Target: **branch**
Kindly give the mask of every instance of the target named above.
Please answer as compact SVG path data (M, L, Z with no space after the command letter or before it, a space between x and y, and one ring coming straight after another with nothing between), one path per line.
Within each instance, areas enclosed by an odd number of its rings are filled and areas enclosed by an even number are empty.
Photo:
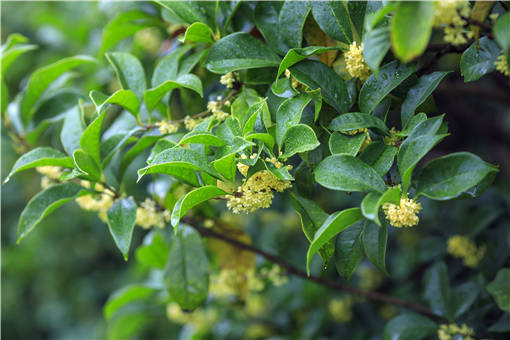
M181 220L197 230L203 237L211 237L217 239L241 249L260 255L269 261L277 264L286 270L290 274L329 288L335 290L347 292L370 300L387 303L405 308L425 315L437 321L442 319L433 313L430 309L425 306L377 292L366 290L329 279L311 275L310 277L302 270L287 262L282 258L264 251L254 246L240 241L200 225L193 218L185 217Z

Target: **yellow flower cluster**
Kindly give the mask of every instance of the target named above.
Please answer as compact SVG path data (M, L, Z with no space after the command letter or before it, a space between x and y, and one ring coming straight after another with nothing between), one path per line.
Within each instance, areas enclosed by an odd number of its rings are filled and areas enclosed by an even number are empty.
M221 76L220 81L220 83L226 86L227 88L232 89L233 87L234 82L236 81L236 77L235 76L232 72L228 72L227 74Z
M495 64L497 70L506 76L508 76L510 75L510 71L508 63L506 58L504 55L500 55L494 63L494 66Z
M361 129L357 129L348 131L342 131L343 134L350 135L355 135L360 133L364 133L366 136L366 137L360 149L360 151L363 151L372 141L371 137L369 133L368 128L359 128Z
M167 304L166 313L169 320L178 324L185 325L190 325L196 333L202 333L207 331L217 322L218 318L218 314L216 310L211 308L206 309L200 308L197 309L192 312L188 313L183 312L177 303L174 302Z
M267 170L262 170L252 175L243 185L238 187L237 191L232 195L227 195L227 207L237 214L243 212L250 213L262 208L268 208L271 204L274 196L273 191L282 192L292 186L291 181L281 180ZM247 168L240 166L240 172L247 171Z
M262 295L258 294L250 294L247 299L245 303L245 310L246 314L252 317L255 317L260 316L265 312L266 312L268 308L268 304L266 299Z
M268 268L263 268L260 272L261 276L266 278L269 281L275 286L278 287L287 283L288 279L279 265L273 265L270 269Z
M284 164L280 162L274 157L266 157L265 160L266 162L271 163L278 169L282 167L283 165Z
M477 247L475 243L470 240L466 237L461 235L456 235L449 238L447 242L447 249L448 253L455 257L463 259L463 263L467 266L472 268L476 267L485 254L486 247L484 246Z
M155 124L158 127L161 134L170 134L174 133L178 131L178 127L175 125L166 121L160 121Z
M391 136L384 136L384 143L387 145L392 146L396 146L399 142L401 138L398 135L397 137L397 133L400 132L394 127L392 127L389 132Z
M329 302L328 309L331 315L335 321L342 323L346 323L352 320L353 316L352 309L353 304L353 300L351 296L347 296L343 298L338 298L334 299Z
M353 77L358 78L363 82L367 80L371 73L371 72L368 66L365 62L362 52L363 52L363 42L358 46L355 40L349 47L349 51L344 53L344 57L347 71Z
M219 274L211 275L211 281L209 290L212 295L222 298L225 297L241 295L244 293L245 287L247 291L261 291L265 286L263 281L256 274L255 269L250 269L243 273L235 268L227 268L220 270Z
M416 202L412 199L408 198L400 198L400 204L396 205L391 203L384 203L383 208L387 220L395 227L410 227L418 224L419 218L417 215L422 208L421 204Z
M359 284L360 288L368 290L372 290L378 288L382 283L384 279L383 274L379 271L374 269L367 266L362 266L358 269L357 273L360 279Z
M199 123L199 120L191 118L188 114L184 119L184 124L186 129L190 131L194 129Z
M156 202L146 197L146 200L139 205L141 206L137 208L136 215L136 221L135 223L145 229L148 229L152 227L165 228L165 222L168 222L170 219L170 211L166 210L162 211L158 211L156 207Z
M103 184L96 183L93 189L102 193L98 194L90 194L76 198L76 201L81 208L88 211L97 211L99 218L105 222L107 221L107 213L108 209L112 206L114 202L113 198L115 194L104 188ZM81 185L87 188L91 188L91 184L87 181L81 181Z
M228 113L225 112L221 110L221 97L216 101L209 101L207 105L207 109L212 112L215 119L221 122L227 118L228 118Z
M465 324L460 327L456 324L453 323L448 325L444 324L440 325L438 332L438 338L441 340L452 340L455 335L462 335L462 340L474 340L473 335L474 337L474 330Z
M296 78L291 77L291 73L287 68L284 73L285 77L289 79L291 79L291 84L292 88L297 89L298 85L299 87L299 83Z
M41 178L41 189L45 189L54 184L56 180L57 180L61 177L62 173L62 168L57 166L44 166L40 167L36 167L36 171L43 175Z
M473 37L473 31L466 31L464 28L467 24L466 18L469 18L471 9L468 1L444 0L439 1L435 1L434 26L439 27L443 27L444 31L444 40L454 45L459 45L467 43L468 39Z

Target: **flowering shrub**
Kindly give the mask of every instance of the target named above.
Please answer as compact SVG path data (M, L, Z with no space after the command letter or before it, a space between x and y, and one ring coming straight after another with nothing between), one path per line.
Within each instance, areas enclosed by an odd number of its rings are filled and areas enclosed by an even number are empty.
M131 249L136 248L137 258L152 269L149 276L158 283L128 287L111 297L105 307L108 321L131 302L149 302L165 306L164 312L172 322L191 326L193 334L207 335L220 316L205 301L234 297L245 302L248 315L261 315L266 307L260 292L268 286L284 286L291 274L349 294L332 300L322 308L338 323L348 323L356 317L351 308L363 298L388 304L380 313L390 319L384 329L384 339L418 339L436 334L440 339L472 339L476 333L510 331L510 327L469 314L471 307L483 300L485 313L509 312L510 269L502 269L488 286L480 275L450 288L447 266L440 260L426 266L424 300L409 301L372 291L380 287L387 273L386 260L388 232L403 233L420 226L420 216L427 208L427 202L477 198L491 185L499 169L473 153L458 151L437 157L429 152L448 135L448 114L431 105L433 92L452 70L437 70L433 61L450 52L461 54L459 68L465 82L475 81L492 71L509 75L510 43L510 16L504 4L447 0L436 2L189 2L155 1L148 11L134 10L118 13L104 29L98 56L67 56L32 72L21 92L8 95L4 80L12 61L35 48L20 34L11 35L2 47L2 112L4 124L22 153L5 180L33 167L42 175L40 192L29 201L18 220L18 243L28 236L48 214L65 203L75 201L82 209L95 212L105 222L114 242L126 261ZM299 249L306 272L267 252L239 225L245 216L269 208L281 212L281 201L290 201L309 243L308 249ZM40 111L63 94L72 80L68 72L81 69L114 71L116 79L107 86L72 95L71 105L56 107L52 118L40 119ZM475 270L486 254L486 245L478 245L465 234L449 238L447 252ZM318 253L325 267L333 262L341 278L349 281L365 257L379 270L360 267L360 288L311 274L320 274L314 256ZM351 206L328 213L319 204L318 193L360 194ZM161 53L148 65L128 49L114 48L130 37L148 53ZM59 142L50 147L38 144L44 129L61 123ZM143 244L131 245L136 226L151 230ZM260 325L246 330L246 337L263 338L271 335ZM509 323L507 314L498 323ZM167 48L160 41L166 33ZM494 300L482 293L485 287ZM267 262L257 263L255 254ZM140 196L133 187L143 188Z

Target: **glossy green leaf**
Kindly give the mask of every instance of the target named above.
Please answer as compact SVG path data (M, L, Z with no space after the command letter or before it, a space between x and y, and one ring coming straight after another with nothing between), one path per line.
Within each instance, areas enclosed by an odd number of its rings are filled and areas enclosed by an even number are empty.
M21 171L41 166L56 166L68 168L73 168L74 166L72 159L60 151L49 147L39 147L22 155L15 163L13 167L4 181L5 184L13 175Z
M137 207L136 203L132 198L128 197L129 198L122 198L116 201L107 211L107 221L110 232L118 248L123 255L127 262L129 249L131 242L136 219L136 215Z
M177 302L182 309L190 311L198 307L204 302L208 295L209 277L209 263L206 254L204 245L198 232L186 225L181 225L172 241L167 263L164 274L165 284L167 289L173 300Z
M354 224L344 230L336 237L335 248L335 264L338 274L345 279L349 280L357 266L360 264L364 257L363 245L362 244L363 223L359 222L359 223Z
M401 109L401 119L403 127L407 127L408 122L414 114L417 107L419 107L432 93L436 89L440 82L449 72L445 72L437 71L420 77L416 85L415 85L409 90L403 103Z
M453 153L443 157L437 158L427 163L416 175L416 183L417 191L416 195L424 195L432 199L441 200L446 200L454 198L480 182L491 172L498 171L496 167L483 161L481 158L473 154L465 152Z
M363 219L363 216L360 208L350 208L333 214L329 216L315 234L313 240L312 240L307 253L307 272L310 276L310 265L313 255L325 244L335 236L346 228Z
M289 50L285 56L280 64L276 77L277 78L293 65L309 57L310 56L320 54L329 51L339 49L336 47L325 47L313 46L309 46L304 48L294 48Z
M146 82L145 73L142 65L138 59L134 55L124 52L113 52L104 54L114 69L117 77L123 89L128 90L132 90L138 98L142 98L147 86Z
M203 97L203 92L202 83L200 79L196 75L192 74L186 74L178 76L176 80L168 80L164 82L156 87L146 90L144 94L144 100L150 113L157 105L165 95L168 92L174 89L179 88L186 88L194 91Z
M192 143L198 143L206 145L218 146L222 146L226 145L225 141L221 139L215 135L209 132L199 131L191 131L182 137L177 145Z
M323 224L328 217L328 214L321 209L314 201L304 198L293 192L290 193L292 206L300 218L303 231L308 240L312 242L315 234ZM318 252L325 264L329 261L334 252L335 246L333 240L330 240L321 247L319 248Z
M386 267L386 254L388 235L388 224L385 220L382 225L379 226L371 221L365 221L364 224L362 236L363 249L365 254L372 264L374 264L378 269L387 274ZM365 215L365 212L362 213Z
M352 41L352 36L351 25L348 12L343 2L335 1L312 1L311 4L313 17L323 31L336 40L350 44Z
M97 182L101 182L101 170L100 163L97 163L91 155L82 149L77 149L73 154L73 161L76 169L77 169L82 173L86 175L89 179Z
M299 82L303 83L313 90L319 89L320 87L322 97L326 103L330 105L338 111L343 113L348 112L354 103L354 98L347 88L342 78L326 65L321 62L312 60L303 60L290 68L291 73Z
M424 282L425 290L424 296L428 301L433 313L446 318L451 321L453 321L453 306L451 303L451 291L449 286L449 282L447 268L444 262L437 262L425 272Z
M169 250L169 246L163 236L159 232L154 234L154 232L147 235L144 240L144 244L140 245L136 250L135 256L138 262L147 266L160 269L164 269L167 259ZM147 242L147 238L150 238L149 242Z
M510 64L510 12L506 11L504 14L499 17L493 27L493 33L495 39L502 48L508 64Z
M263 141L265 145L266 145L268 149L273 150L275 144L275 140L274 139L270 134L266 133L251 133L243 137L249 141L254 140L254 139Z
M105 113L102 113L95 118L87 127L82 134L80 141L80 145L84 152L88 153L93 159L97 164L100 164L100 143L102 124L105 117Z
M174 206L171 216L171 223L174 228L178 228L180 219L192 208L197 205L215 197L220 196L226 195L227 193L215 186L210 185L195 189L179 199Z
M390 29L386 26L381 27L377 28L371 30L366 33L363 39L363 56L367 64L372 71L377 75L379 70L379 67L381 63L391 46L390 35Z
M139 112L139 108L140 104L135 94L130 90L126 90L120 89L108 97L102 94L98 94L95 90L91 91L90 96L93 100L96 106L96 110L99 115L103 112L103 108L108 104L115 104L120 106L124 108L134 116L138 118ZM107 99L100 100L104 98Z
M32 50L37 49L37 45L27 44L16 44L9 48L3 49L0 58L1 62L0 63L2 71L2 78L5 79L5 75L8 70L13 62L20 56Z
M384 142L376 141L370 143L363 151L360 155L360 159L372 167L378 174L382 176L386 174L391 168L398 150L395 146L390 146L383 143Z
M424 338L437 332L438 325L427 317L409 312L407 312L394 318L388 322L384 329L383 340L419 340Z
M333 119L329 125L329 129L336 131L347 131L356 130L362 128L368 128L376 130L379 133L389 135L389 131L385 123L380 119L370 114L362 113L354 112L356 113L346 113L339 116Z
M343 134L339 132L335 132L330 136L329 143L329 149L332 154L347 154L352 156L356 156L364 142L366 138L366 134L359 134L352 136Z
M79 106L76 106L67 112L65 116L62 128L60 135L60 140L65 151L71 156L74 152L74 151L80 148L80 139L82 134L85 129L85 125L83 121Z
M359 103L360 111L364 113L371 113L382 100L394 89L415 72L415 65L399 65L397 61L393 61L380 68L378 75L372 74L363 85L359 94Z
M508 284L510 281L510 268L501 268L498 272L494 280L487 285L487 290L492 296L500 309L509 314L510 314L510 285Z
M161 84L168 80L175 80L179 73L180 65L180 61L184 58L182 57L194 47L190 44L188 45L181 46L167 55L158 62L155 68L152 76L151 83L152 87L156 87Z
M302 93L298 95L293 97L286 100L280 105L276 114L276 141L281 148L283 141L283 139L287 130L291 127L296 125L300 122L303 111L310 102L312 98L307 93Z
M20 105L22 121L26 125L35 113L36 109L36 105L41 96L54 81L64 73L69 71L81 65L95 63L96 59L83 55L79 55L71 57L64 58L52 64L40 68L33 72L28 81L24 95Z
M326 158L318 164L314 171L316 182L325 187L332 190L369 192L373 191L382 193L386 191L386 186L380 175L371 167L359 159L351 155L337 154Z
M403 191L406 192L410 184L412 171L421 158L427 154L434 146L446 136L446 134L437 134L439 131L443 121L443 115L441 115L427 120L417 125L411 132L401 145L398 153L397 162L402 180Z
M399 2L393 15L390 22L391 28L391 39L394 53L402 62L408 62L421 55L425 50L429 42L432 31L432 27L434 22L434 9L435 5L433 2L421 1L415 1L413 2Z
M496 69L495 62L500 54L501 54L500 49L497 43L487 37L481 37L478 42L478 46L476 42L475 42L467 49L463 52L460 62L460 69L465 82L469 82L478 80L484 75L493 71Z
M221 39L212 46L210 50L205 64L207 69L212 72L220 74L243 69L270 67L278 67L282 59L277 55L264 44L247 33L239 32L227 36Z
M119 179L122 179L125 172L127 168L138 155L151 146L158 140L163 137L159 134L150 133L146 134L139 139L134 146L129 149L123 156L121 160L119 171Z
M255 144L241 137L235 136L230 143L231 144L223 147L218 154L218 158L211 162L211 166L219 172L223 176L232 182L234 180L236 168L235 161L235 155L238 153L251 146L254 146Z
M136 301L142 301L147 299L153 296L158 291L156 288L145 285L137 284L133 284L125 287L113 293L108 299L103 308L105 320L111 320L114 315L122 308L127 305Z
M38 193L28 202L21 214L18 224L18 236L17 243L19 243L25 237L49 214L64 203L75 199L88 193L85 189L74 183L68 182L51 186Z
M200 7L200 3L193 1L164 1L156 0L156 2L162 6L171 13L172 17L178 20L177 24L178 23L185 24L192 24L195 22L206 22L207 20Z
M289 128L285 133L282 143L283 153L280 157L283 158L288 158L294 155L294 154L312 150L318 147L320 144L312 128L307 125L302 124L298 124Z
M377 225L381 226L378 215L380 207L385 203L399 204L401 195L401 191L399 187L395 186L390 188L382 194L372 192L366 195L361 203L361 207L364 217L370 220L375 222Z
M212 37L213 33L210 27L203 23L199 22L195 22L187 28L183 38L183 42L197 42L209 44L215 43Z

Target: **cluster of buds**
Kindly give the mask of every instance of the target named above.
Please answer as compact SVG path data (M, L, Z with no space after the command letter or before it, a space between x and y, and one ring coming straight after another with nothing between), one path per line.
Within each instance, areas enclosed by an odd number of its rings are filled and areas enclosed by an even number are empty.
M183 312L177 303L173 302L167 305L166 312L168 319L173 322L182 325L187 325L191 326L196 333L202 333L206 332L211 329L217 321L219 316L217 310L212 308L199 308L195 310L191 313L187 313Z
M412 199L404 197L400 199L400 204L398 205L390 203L384 203L383 208L387 220L395 227L401 228L402 227L409 227L417 225L419 221L418 213L422 208L421 204L416 202Z
M93 193L83 196L76 198L76 201L81 208L88 211L93 211L97 212L100 219L105 222L107 221L107 213L108 209L112 206L114 202L114 198L115 194L109 190L105 188L101 183L97 183L92 187L90 181L81 181L80 184L84 187L94 189L100 193Z
M510 71L508 63L506 58L505 55L500 55L494 63L494 64L496 67L496 69L504 75L506 76L510 76Z
M220 83L224 85L228 88L230 89L234 88L234 85L237 80L236 81L236 76L233 72L229 72L224 75L222 75L220 79Z
M455 335L460 335L465 340L474 340L473 335L474 337L474 330L465 324L460 327L456 324L453 323L448 325L444 324L440 325L438 332L438 338L441 340L451 340L458 337Z
M384 142L385 144L390 146L394 146L398 145L401 140L401 139L397 134L399 131L394 127L392 127L389 132L390 132L390 136L384 136Z
M435 6L434 13L434 26L443 28L444 32L444 40L454 45L459 45L467 43L467 41L473 37L473 32L464 30L467 23L467 18L469 18L471 9L468 1L443 0L434 2Z
M61 167L55 166L42 166L40 167L36 167L36 171L42 175L41 180L41 188L44 189L52 185L57 181L59 180L63 172Z
M170 134L174 133L178 131L178 127L175 125L167 121L160 121L155 124L158 127L161 134Z
M347 297L333 299L329 302L328 309L331 315L335 321L342 323L346 323L352 320L353 316L352 308L353 304L353 300L351 296L345 296Z
M463 263L467 266L472 268L476 267L485 254L486 247L484 246L477 247L475 243L470 240L466 236L456 235L449 238L447 242L447 249L448 253L455 257L463 259Z
M371 72L363 57L363 42L358 46L355 40L349 47L348 51L344 53L344 58L346 66L347 71L352 77L360 79L363 82L367 80L371 74Z
M289 79L291 79L291 84L292 88L297 89L299 85L299 82L295 78L291 76L291 73L287 68L284 73L285 77Z
M148 229L152 227L163 228L165 227L165 223L169 222L171 213L167 210L162 211L158 211L156 206L156 202L152 199L146 198L146 200L139 205L141 206L137 208L136 215L136 224L140 226L145 229Z
M185 129L189 130L187 131L191 131L199 124L199 120L192 118L188 115L184 118L184 123Z
M224 119L228 118L228 113L227 113L222 110L221 109L224 104L224 103L221 102L222 98L218 97L216 101L209 101L207 105L207 109L212 112L213 115L216 120L220 122L226 120Z
M283 285L287 283L288 279L281 267L277 265L273 265L270 269L266 267L261 269L260 273L262 277L263 277L273 284L274 286L278 287Z

